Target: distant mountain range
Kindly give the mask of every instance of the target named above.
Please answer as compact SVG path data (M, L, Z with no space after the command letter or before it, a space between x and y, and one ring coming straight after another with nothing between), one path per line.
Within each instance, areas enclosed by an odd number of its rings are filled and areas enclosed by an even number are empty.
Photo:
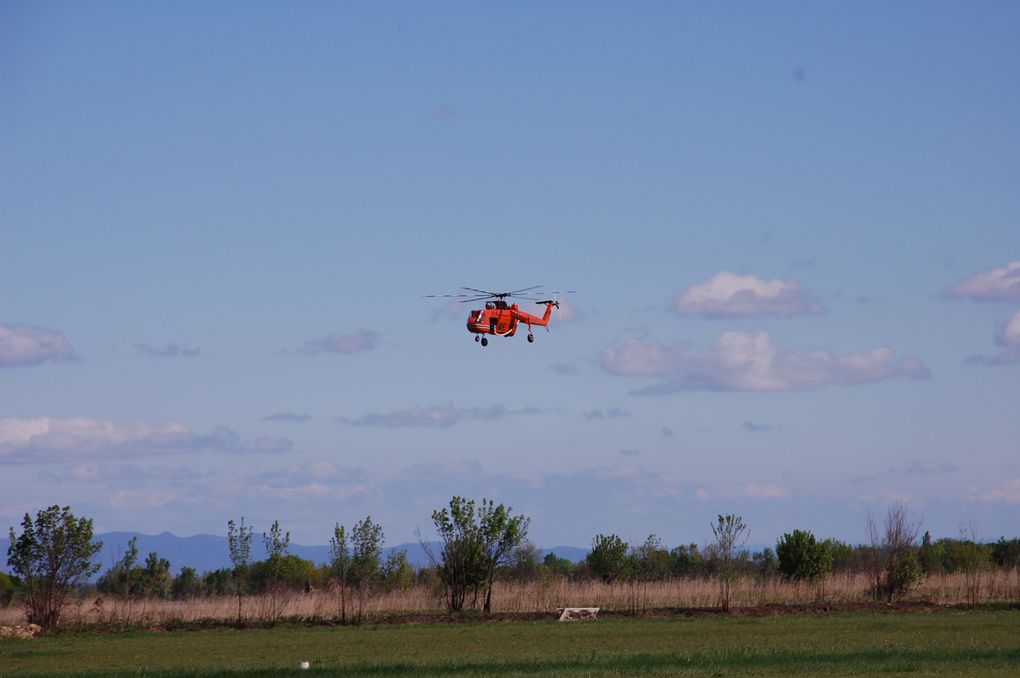
M140 565L151 551L170 561L172 573L177 574L184 565L196 569L199 573L232 566L229 556L228 541L226 537L211 535L196 535L188 537L179 537L168 532L157 535L147 535L131 532L110 532L96 535L95 539L104 542L96 561L101 565L100 574L122 558L131 539L136 537ZM292 543L289 549L291 553L319 565L329 561L329 546L307 546ZM393 551L405 550L412 565L420 567L430 564L419 542L412 542L384 548L383 558ZM543 555L550 552L577 563L586 557L588 549L565 546L559 546L543 550ZM262 539L257 535L252 540L251 557L253 561L266 558ZM3 537L0 541L0 571L9 572L6 556L10 541ZM430 543L438 554L439 544Z

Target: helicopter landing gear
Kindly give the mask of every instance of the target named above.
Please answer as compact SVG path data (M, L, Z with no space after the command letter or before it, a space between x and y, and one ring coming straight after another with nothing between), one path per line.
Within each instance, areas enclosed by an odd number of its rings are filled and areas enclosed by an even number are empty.
M535 338L533 334L529 333L527 336L527 340L529 343L533 343Z
M479 335L475 335L474 340L475 342L479 342L480 341L480 337Z
M488 345L488 340L486 337L482 337L480 340L481 345L484 347Z

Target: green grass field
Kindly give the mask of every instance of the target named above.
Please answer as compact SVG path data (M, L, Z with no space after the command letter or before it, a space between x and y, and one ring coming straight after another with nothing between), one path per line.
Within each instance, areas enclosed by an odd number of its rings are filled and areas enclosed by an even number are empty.
M25 640L0 640L0 676L276 676L281 674L367 676L678 676L807 675L1020 676L1020 611L939 612L898 614L855 613L795 614L770 617L741 617L606 619L590 622L559 623L555 621L393 625L336 628L288 626L267 630L220 630L71 635ZM300 661L311 661L311 671L299 670Z

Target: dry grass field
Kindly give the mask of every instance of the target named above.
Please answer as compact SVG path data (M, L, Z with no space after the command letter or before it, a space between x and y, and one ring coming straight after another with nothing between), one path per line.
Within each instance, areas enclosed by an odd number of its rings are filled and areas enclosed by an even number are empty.
M716 608L720 603L719 583L709 579L678 580L608 584L597 581L549 580L524 583L501 582L493 592L493 612L514 614L547 613L563 606L599 607L608 611L632 613L664 608ZM231 621L237 619L237 598L228 596L177 601L120 599L93 595L76 600L65 613L65 623L74 625L109 624L169 625L203 621ZM821 603L844 605L872 602L867 574L836 574L820 584L788 582L778 578L745 577L736 581L731 588L731 608L748 608L779 605L815 605ZM983 572L977 577L960 574L925 576L905 600L943 605L955 605L1020 602L1020 570ZM435 590L419 585L405 591L366 595L361 612L366 622L391 616L441 611L443 602ZM335 592L313 591L309 593L286 592L278 597L276 618L295 620L327 620L338 616L339 600ZM272 603L268 595L245 597L242 612L248 621L266 621L271 619ZM12 625L24 622L23 612L14 606L0 610L0 624ZM357 605L348 601L348 612Z

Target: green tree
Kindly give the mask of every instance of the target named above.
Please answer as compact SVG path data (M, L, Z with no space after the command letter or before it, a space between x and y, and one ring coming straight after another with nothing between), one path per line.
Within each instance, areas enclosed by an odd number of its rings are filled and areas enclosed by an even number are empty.
M250 564L250 553L253 528L246 525L243 515L239 525L232 520L228 521L228 544L230 556L233 566L232 574L238 599L238 623L242 623L242 599L248 585Z
M483 499L479 509L479 520L482 539L482 562L485 589L484 612L487 614L491 612L491 599L496 569L509 564L513 554L520 544L526 540L530 519L523 516L511 516L512 509L501 504L497 505L491 500Z
M525 541L515 548L509 559L508 565L501 570L501 577L519 582L532 581L539 579L541 572L540 550L533 542Z
M269 533L263 533L263 539L267 557L266 561L268 578L267 582L270 595L270 617L272 621L276 621L280 611L278 604L278 593L283 565L283 558L288 555L290 536L289 532L283 533L278 520L273 522Z
M825 577L832 570L832 557L827 548L825 542L819 542L810 531L795 530L791 533L785 533L777 543L776 552L778 559L778 569L787 579L799 579L815 581Z
M139 571L136 565L138 556L137 537L132 537L128 543L128 547L121 559L117 562L101 576L97 582L97 590L101 593L118 596L127 600L134 596L140 595L139 576Z
M945 546L942 539L933 543L930 532L925 531L921 544L918 550L918 561L921 572L926 575L940 573L945 571Z
M346 528L338 523L334 527L334 535L330 541L330 562L331 580L340 590L340 617L342 622L346 622L346 590L351 561L351 555Z
M356 618L360 622L365 599L380 577L382 561L381 557L384 535L382 527L372 521L371 516L367 516L364 520L356 523L352 530L351 537L352 550L348 576L350 585L355 591L358 605Z
M230 594L235 593L235 585L236 581L234 573L234 568L222 568L204 573L201 577L201 590L204 595L215 596Z
M91 561L101 548L102 542L93 542L93 524L91 519L76 518L67 506L62 508L55 505L38 512L34 521L27 512L22 522L22 532L18 536L12 527L9 531L10 543L7 562L13 573L23 582L21 598L26 609L28 621L50 629L58 624L64 604L68 596L75 587L85 583L100 567Z
M408 560L406 550L402 549L398 551L391 551L388 555L382 568L382 585L385 591L390 592L397 590L407 591L415 584L415 570Z
M710 524L716 543L717 551L716 576L720 583L722 609L728 612L730 605L731 585L736 576L734 564L737 548L747 541L749 534L748 528L740 516L732 514L718 515L717 523Z
M628 561L628 544L615 534L605 535L600 533L594 537L591 550L586 557L586 562L591 572L601 578L604 582L609 583L626 578Z
M484 598L484 612L491 612L491 596L496 568L506 564L514 549L525 540L530 520L523 516L511 516L511 509L501 504L497 505L491 500L483 499L476 512L475 501L454 495L448 507L433 512L432 518L442 544L439 556L419 537L426 554L435 567L443 585L447 605L451 611L462 611L469 593L473 593L475 606L481 593Z
M679 577L691 577L700 576L706 574L707 568L704 556L700 553L697 543L692 543L687 545L679 545L670 552L672 563L672 575Z
M990 550L978 542L977 529L974 524L967 524L960 527L961 539L953 541L947 549L946 558L953 570L964 574L968 602L971 607L976 607L980 599L980 593L982 574L992 563Z
M140 580L143 596L150 596L158 598L168 598L172 583L172 577L170 573L170 564L168 560L159 557L156 552L149 552L145 564L140 573Z
M991 554L994 561L999 567L1006 568L1013 568L1020 567L1020 538L1015 538L1008 540L1001 536L998 541L992 545Z
M779 571L779 563L778 558L774 551L769 547L765 547L759 552L755 552L752 557L753 564L757 573L764 577L773 576Z
M575 564L569 559L556 556L554 553L551 552L546 554L542 562L544 568L556 575L569 579L574 576Z
M12 602L16 592L15 580L6 573L0 572L0 608L7 608Z
M316 578L316 570L314 562L289 553L271 562L269 559L252 563L250 580L252 592L267 593L271 592L275 576L277 591L302 591L309 587Z
M182 600L194 598L200 595L202 590L202 582L194 567L183 566L177 576L173 578L172 587L172 595L175 600Z
M656 581L668 578L671 574L673 560L669 551L656 535L651 534L641 546L636 547L631 550L631 557L637 578L644 581Z

